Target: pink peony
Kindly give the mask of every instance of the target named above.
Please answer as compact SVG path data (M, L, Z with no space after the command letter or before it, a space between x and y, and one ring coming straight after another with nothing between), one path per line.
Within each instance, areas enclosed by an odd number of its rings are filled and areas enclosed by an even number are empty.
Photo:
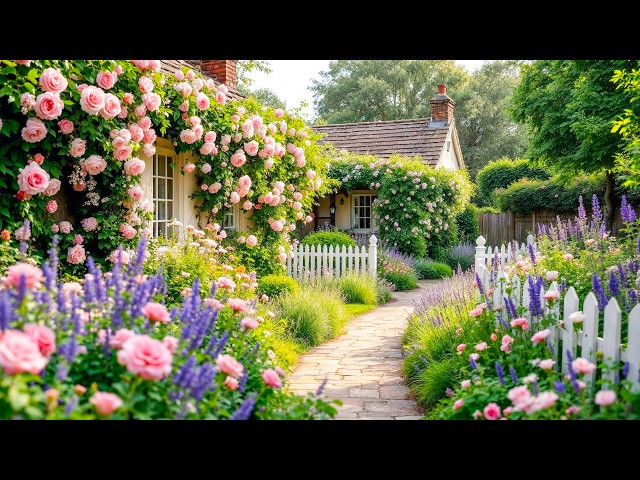
M168 375L171 371L171 367L173 356L167 347L161 342L152 338L147 335L136 335L124 343L117 355L118 362L126 367L128 371L141 377L146 380L160 380Z
M276 371L272 369L267 369L263 371L261 376L265 384L273 388L278 388L276 389L282 388L282 383L280 377Z
M138 81L138 83L140 90L143 94L146 94L152 92L154 87L152 79L146 76L141 76Z
M82 264L86 259L86 251L82 245L77 244L70 248L67 253L67 259L68 263L73 264Z
M132 331L125 328L120 328L122 329L117 330L114 335L110 338L109 342L109 346L114 349L121 349L125 342L132 338L136 336L135 332Z
M54 200L50 200L46 205L46 211L49 213L53 214L58 209L58 205L56 201Z
M249 235L246 240L246 245L249 247L253 247L257 245L257 240L256 236L252 235Z
M29 117L27 120L26 125L21 131L21 135L23 140L29 143L36 143L44 139L48 132L46 127L44 123L40 119L33 117Z
M231 356L227 354L220 355L216 359L217 364L220 371L236 379L241 377L244 371L243 365L236 360Z
M152 112L157 111L160 106L162 102L161 97L156 93L146 93L142 95L142 100L147 109Z
M579 357L573 360L571 365L573 370L577 373L582 374L590 374L596 369L596 365L581 357Z
M167 323L171 321L170 315L165 305L155 302L149 302L140 310L151 322Z
M100 87L106 90L112 88L115 84L117 80L117 76L111 72L107 71L102 71L97 74L96 79L96 84Z
M545 339L549 336L551 332L549 329L545 329L534 334L531 339L534 344L537 344Z
M58 126L60 130L61 133L66 135L72 133L74 129L74 123L71 121L67 119L63 119L58 122Z
M136 176L140 175L144 171L145 167L145 163L137 157L127 160L124 164L124 170L127 175Z
M48 92L59 94L67 88L68 82L58 69L51 68L46 68L42 73L39 80L39 83L43 91Z
M87 86L81 93L80 103L81 109L90 115L96 115L105 107L105 94L103 90L97 87L91 86Z
M47 358L41 354L38 344L31 336L18 330L5 330L0 337L0 365L8 376L24 372L28 372L34 374L40 373L44 368L48 362Z
M43 193L48 187L50 177L48 173L39 166L36 162L33 162L20 169L17 178L19 189L30 195L35 195L39 193Z
M456 400L453 405L453 410L459 410L464 404L464 399L461 398L461 399Z
M499 406L495 403L488 403L483 410L484 418L488 420L496 420L500 418L501 414L501 410Z
M58 118L64 108L64 104L58 95L50 92L46 92L39 95L36 99L35 106L34 108L37 115L44 120L53 120Z
M103 108L99 112L102 117L108 119L113 118L117 116L121 113L122 108L119 99L114 95L109 93L104 96L104 104Z
M227 305L232 308L235 312L244 312L248 310L248 306L244 300L237 298L231 298L227 300ZM219 278L218 283L220 280Z
M143 191L141 187L137 185L130 187L127 192L130 197L131 198L135 201L137 201L141 199L143 195Z
M95 406L96 411L100 416L107 417L111 415L123 405L122 401L116 394L98 391L89 399L89 402Z
M604 407L608 406L612 404L616 401L617 397L616 393L612 390L601 390L595 394L595 403L600 406Z
M82 170L86 172L91 175L96 175L102 172L106 168L107 164L105 160L101 157L97 155L92 155L86 159L82 160L80 163Z
M23 330L37 345L41 354L48 359L56 350L56 341L54 332L48 327L34 323L24 324Z
M224 381L223 383L228 389L233 390L237 390L239 386L239 383L237 379L231 376L227 376Z
M95 217L89 217L84 219L80 222L85 231L92 231L96 229L98 224L98 223Z
M258 321L254 318L250 317L244 317L240 322L241 327L252 330L257 328L259 325Z

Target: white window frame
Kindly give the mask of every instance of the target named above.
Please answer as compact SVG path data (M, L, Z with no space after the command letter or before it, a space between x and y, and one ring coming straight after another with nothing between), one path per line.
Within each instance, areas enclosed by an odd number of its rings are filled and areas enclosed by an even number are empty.
M350 220L352 231L360 233L370 233L377 229L377 223L373 215L373 201L378 197L377 192L364 192L362 193L352 193L350 197ZM369 218L369 228L361 228L356 225L356 203L362 197L371 197L369 208L369 217L363 217L365 218ZM357 207L361 209L361 206Z
M238 231L239 227L239 206L235 203L231 208L226 211L223 220L222 228L225 230L234 231ZM231 223L228 222L229 218L233 219Z
M177 157L176 152L164 149L158 149L152 158L152 199L154 207L154 213L152 223L153 237L161 236L168 237L173 236L174 228L166 225L172 218L175 218L178 204L177 199L177 195L178 189L177 187L176 168L172 167L177 163ZM166 158L166 169L164 175L160 175L158 165L161 156ZM158 197L159 190L158 186L161 182L165 184L165 195L163 199ZM160 211L159 206L162 202L165 206L165 219L158 218ZM168 187L169 179L171 182L171 193ZM172 215L169 214L169 204L171 204ZM170 192L171 198L168 197Z

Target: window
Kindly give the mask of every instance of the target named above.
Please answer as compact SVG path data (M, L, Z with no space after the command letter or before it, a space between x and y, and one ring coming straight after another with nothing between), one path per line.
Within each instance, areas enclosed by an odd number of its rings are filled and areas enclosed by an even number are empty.
M153 158L153 199L154 205L153 236L170 236L173 232L173 227L167 226L168 220L174 217L174 175L172 163L176 160L175 155L155 154Z
M376 197L376 195L370 194L352 194L352 228L355 230L371 230L371 228L376 226L375 222L372 218L372 205L373 201Z
M223 229L228 230L236 230L238 226L237 221L238 210L237 206L232 206L226 213L223 220L223 226L222 224Z

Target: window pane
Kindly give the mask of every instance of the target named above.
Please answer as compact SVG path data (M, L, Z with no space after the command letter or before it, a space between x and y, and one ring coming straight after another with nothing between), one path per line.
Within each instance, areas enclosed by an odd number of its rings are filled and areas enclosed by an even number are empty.
M158 176L166 176L166 157L163 155L158 155Z
M167 199L173 199L173 180L167 180Z
M167 202L167 219L170 219L174 217L173 206L173 202Z
M166 191L166 180L158 177L157 182L158 182L157 197L159 199L166 199L167 192Z
M152 157L152 173L155 177L157 170L156 164L157 162L157 155L154 155L153 159Z
M166 203L161 201L159 203L158 201L158 206L157 219L160 220L165 220L167 219L166 212Z

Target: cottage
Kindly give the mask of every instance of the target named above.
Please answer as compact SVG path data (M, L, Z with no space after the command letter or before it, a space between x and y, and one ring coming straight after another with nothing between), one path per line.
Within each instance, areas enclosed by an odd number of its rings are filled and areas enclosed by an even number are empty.
M325 135L320 142L330 143L339 150L345 150L352 153L372 155L385 160L395 154L406 156L420 156L425 163L436 168L461 169L465 167L454 117L455 102L446 94L446 84L438 84L438 92L430 101L432 116L428 118L407 119L384 121L321 125L312 126L314 130ZM377 195L376 190L359 190L348 192L343 190L320 199L319 204L315 209L315 222L310 224L311 230L329 223L340 229L351 229L357 233L370 233L376 230L375 220L372 216L372 204Z

